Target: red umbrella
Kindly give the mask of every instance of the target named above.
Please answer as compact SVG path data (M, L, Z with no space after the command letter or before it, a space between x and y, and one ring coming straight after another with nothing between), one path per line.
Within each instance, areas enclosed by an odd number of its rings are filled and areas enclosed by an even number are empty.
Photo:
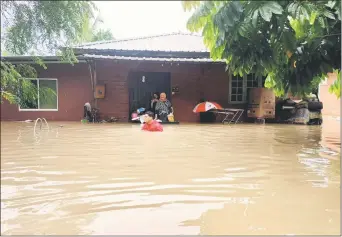
M197 104L193 110L194 113L206 112L210 110L215 109L221 110L223 109L222 106L215 102L203 102L198 104Z

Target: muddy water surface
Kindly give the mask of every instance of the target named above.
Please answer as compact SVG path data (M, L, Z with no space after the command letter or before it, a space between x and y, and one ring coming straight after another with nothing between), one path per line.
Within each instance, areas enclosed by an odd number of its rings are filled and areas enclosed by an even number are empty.
M139 125L117 124L87 125L76 123L50 123L50 131L44 128L34 136L32 123L2 123L1 124L1 234L200 234L204 235L225 234L231 235L238 234L260 235L271 234L340 234L340 228L340 140L338 122L332 127L279 125L191 125L165 126L163 133L140 132Z

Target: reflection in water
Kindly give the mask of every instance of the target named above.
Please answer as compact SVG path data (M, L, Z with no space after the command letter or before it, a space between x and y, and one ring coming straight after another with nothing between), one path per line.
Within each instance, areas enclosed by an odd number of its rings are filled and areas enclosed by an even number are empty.
M338 132L325 134L323 128L316 126L266 125L193 125L165 126L164 133L153 133L141 132L138 125L101 124L103 125L67 123L62 127L52 123L49 131L43 130L33 137L33 124L13 123L1 123L1 234L230 234L338 234L340 229L339 179L340 175L339 145L340 139Z

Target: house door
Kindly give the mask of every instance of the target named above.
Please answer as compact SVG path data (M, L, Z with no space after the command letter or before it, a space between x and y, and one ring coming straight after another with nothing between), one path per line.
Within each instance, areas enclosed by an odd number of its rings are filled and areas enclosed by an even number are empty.
M130 72L128 79L129 81L129 115L138 108L142 107L148 109L150 108L150 102L154 93L157 92L162 93L160 92L165 92L169 100L171 101L171 78L170 73L156 72Z

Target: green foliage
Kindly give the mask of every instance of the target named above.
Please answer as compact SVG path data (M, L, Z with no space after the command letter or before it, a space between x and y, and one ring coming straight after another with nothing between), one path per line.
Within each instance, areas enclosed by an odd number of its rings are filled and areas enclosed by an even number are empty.
M20 64L17 67L9 63L1 61L1 103L3 103L4 98L12 104L17 104L23 107L27 106L27 103L35 104L38 98L38 89L36 85L31 82L31 80L25 80L25 78L31 78L33 81L37 77L36 70L32 67L28 65ZM53 96L57 96L55 92L49 88L43 87L39 88L39 96L47 101L52 100Z
M92 37L89 42L105 41L112 40L114 39L113 35L109 29L105 30L100 29L100 30L94 32L92 36Z
M85 23L88 19L93 17L93 11L95 7L93 3L89 1L1 1L1 14L2 20L6 28L6 36L4 40L5 49L17 55L27 54L33 51L38 52L42 49L51 52L61 47L70 46L75 42L80 42L83 36L83 31Z
M228 70L235 75L240 75L253 73L257 76L267 76L265 87L273 88L278 97L289 92L302 95L310 92L317 87L323 75L341 68L341 1L315 1L311 0L305 1L296 0L288 1L201 1L193 2L183 1L184 10L195 10L193 14L188 21L187 26L190 31L202 31L204 42L210 51L212 59L225 59Z
M82 41L84 43L91 42L102 41L113 40L114 38L110 30L111 29L104 30L98 27L101 22L102 24L103 22L99 14L94 20L93 24L92 22L91 24L91 19L87 19L85 22Z
M89 33L89 23L94 17L95 5L90 1L1 1L1 16L2 26L1 30L2 38L2 45L6 50L6 55L31 55L35 63L46 69L46 66L41 58L33 55L43 55L47 53L60 55L61 60L73 63L78 61L70 47L74 44L83 42L87 31ZM34 84L27 80L23 80L23 78L36 78L37 74L34 68L28 65L12 65L8 62L1 61L1 102L5 99L12 103L16 103L25 106L22 103L29 101L31 104L37 102L37 89ZM53 97L55 92L47 88L41 87L39 93L41 97ZM109 36L105 34L105 37Z
M194 9L196 7L200 6L200 1L182 1L182 4L183 8L185 11Z
M329 92L331 93L335 95L336 95L337 98L340 98L341 96L341 71L337 71L336 69L335 73L337 74L337 78L331 86L330 85Z

